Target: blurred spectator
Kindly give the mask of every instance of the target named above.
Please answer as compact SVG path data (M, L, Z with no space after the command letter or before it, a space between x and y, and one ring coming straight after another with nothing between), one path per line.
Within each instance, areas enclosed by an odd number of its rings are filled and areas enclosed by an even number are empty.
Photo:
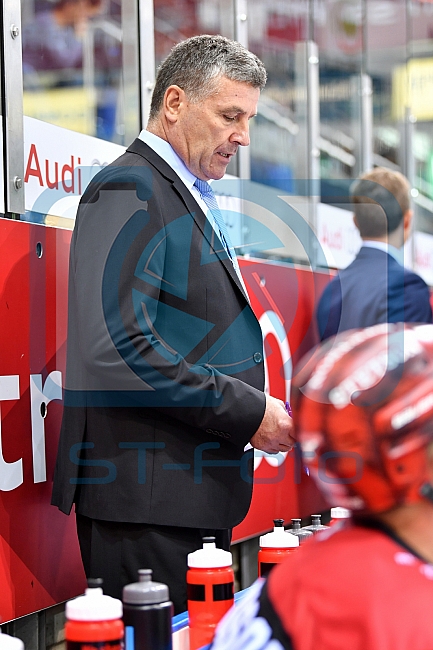
M353 186L351 192L354 209L354 222L360 233L363 244L354 261L327 285L320 300L317 311L317 320L321 341L345 330L388 322L432 322L429 289L422 278L403 266L403 245L409 237L413 213L410 207L410 186L407 180L401 173L378 167L362 176Z
M23 66L26 114L39 119L47 119L53 123L109 140L117 139L117 126L123 118L118 114L120 82L122 68L122 32L115 6L104 0L51 0L40 9L37 4L34 19L23 26ZM34 93L67 88L85 89L79 96L72 96L65 91L62 95L37 97ZM80 128L81 115L88 116L84 126ZM70 123L75 109L76 123Z
M23 65L24 73L43 70L60 70L66 68L81 68L83 56L83 37L89 19L100 12L103 0L56 0L51 3L52 7L36 13L34 21L24 26L23 31Z

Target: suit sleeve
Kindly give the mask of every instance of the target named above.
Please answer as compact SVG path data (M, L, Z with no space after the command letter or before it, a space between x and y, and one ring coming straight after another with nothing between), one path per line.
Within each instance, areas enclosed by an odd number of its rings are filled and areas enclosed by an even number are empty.
M69 299L71 351L68 344L68 394L65 399L85 402L87 406L123 406L146 407L162 411L194 427L204 429L217 427L229 434L230 442L243 447L260 425L265 409L265 396L262 391L235 377L221 373L209 363L186 361L195 336L206 341L208 323L182 304L188 304L184 295L173 296L173 304L160 299L165 288L173 283L173 277L183 272L181 255L188 255L188 232L192 219L189 214L168 222L159 201L155 197L155 185L158 181L146 167L112 168L98 176L84 195L77 219L71 250ZM246 308L245 332L251 331L251 349L258 345L257 326ZM177 335L168 342L165 334L168 330ZM146 283L140 277L145 269Z
M415 273L405 270L403 281L393 285L390 290L388 302L388 314L389 322L428 323L432 323L432 313L429 288L422 278ZM402 283L403 285L403 296L402 293Z
M327 285L320 298L316 313L316 317L318 326L320 340L322 341L338 333L341 318L342 306L341 284L338 276Z

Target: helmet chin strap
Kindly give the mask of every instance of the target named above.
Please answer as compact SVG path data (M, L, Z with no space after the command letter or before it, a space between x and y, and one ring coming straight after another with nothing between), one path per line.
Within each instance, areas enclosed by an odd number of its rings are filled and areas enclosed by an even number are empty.
M428 500L433 503L433 487L430 483L426 482L420 487L419 492L420 495Z

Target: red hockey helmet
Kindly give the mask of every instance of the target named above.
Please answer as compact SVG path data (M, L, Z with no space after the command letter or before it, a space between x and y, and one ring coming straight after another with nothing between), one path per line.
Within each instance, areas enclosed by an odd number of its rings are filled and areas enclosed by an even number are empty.
M292 384L292 403L296 433L302 448L304 460L319 483L322 490L331 495L331 502L373 512L383 512L397 505L415 502L426 497L433 500L433 491L426 447L433 439L433 325L384 324L361 330L351 330L326 341L298 364Z

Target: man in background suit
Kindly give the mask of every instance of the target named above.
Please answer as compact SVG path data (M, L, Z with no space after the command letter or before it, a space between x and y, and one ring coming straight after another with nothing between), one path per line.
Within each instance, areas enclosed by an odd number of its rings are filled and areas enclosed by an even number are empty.
M317 311L317 320L321 340L349 329L369 326L386 322L432 323L432 313L428 286L420 277L403 266L403 245L409 236L413 214L410 208L409 183L401 173L378 167L362 176L351 189L354 208L354 222L360 233L363 244L354 261L328 284L321 297Z
M203 534L216 534L217 545L228 550L232 528L246 516L252 494L251 455L243 452L247 443L269 453L290 450L292 422L280 400L265 395L261 328L251 309L235 256L208 181L221 178L239 146L249 145L249 120L255 115L260 92L267 78L263 63L241 45L220 36L198 36L178 44L158 70L148 126L122 156L95 176L81 199L72 241L70 263L68 351L64 413L53 489L53 503L68 515L75 503L79 541L86 575L104 578L105 592L120 598L122 586L137 579L138 568L153 568L153 578L169 585L176 612L186 609L186 555L200 547Z

